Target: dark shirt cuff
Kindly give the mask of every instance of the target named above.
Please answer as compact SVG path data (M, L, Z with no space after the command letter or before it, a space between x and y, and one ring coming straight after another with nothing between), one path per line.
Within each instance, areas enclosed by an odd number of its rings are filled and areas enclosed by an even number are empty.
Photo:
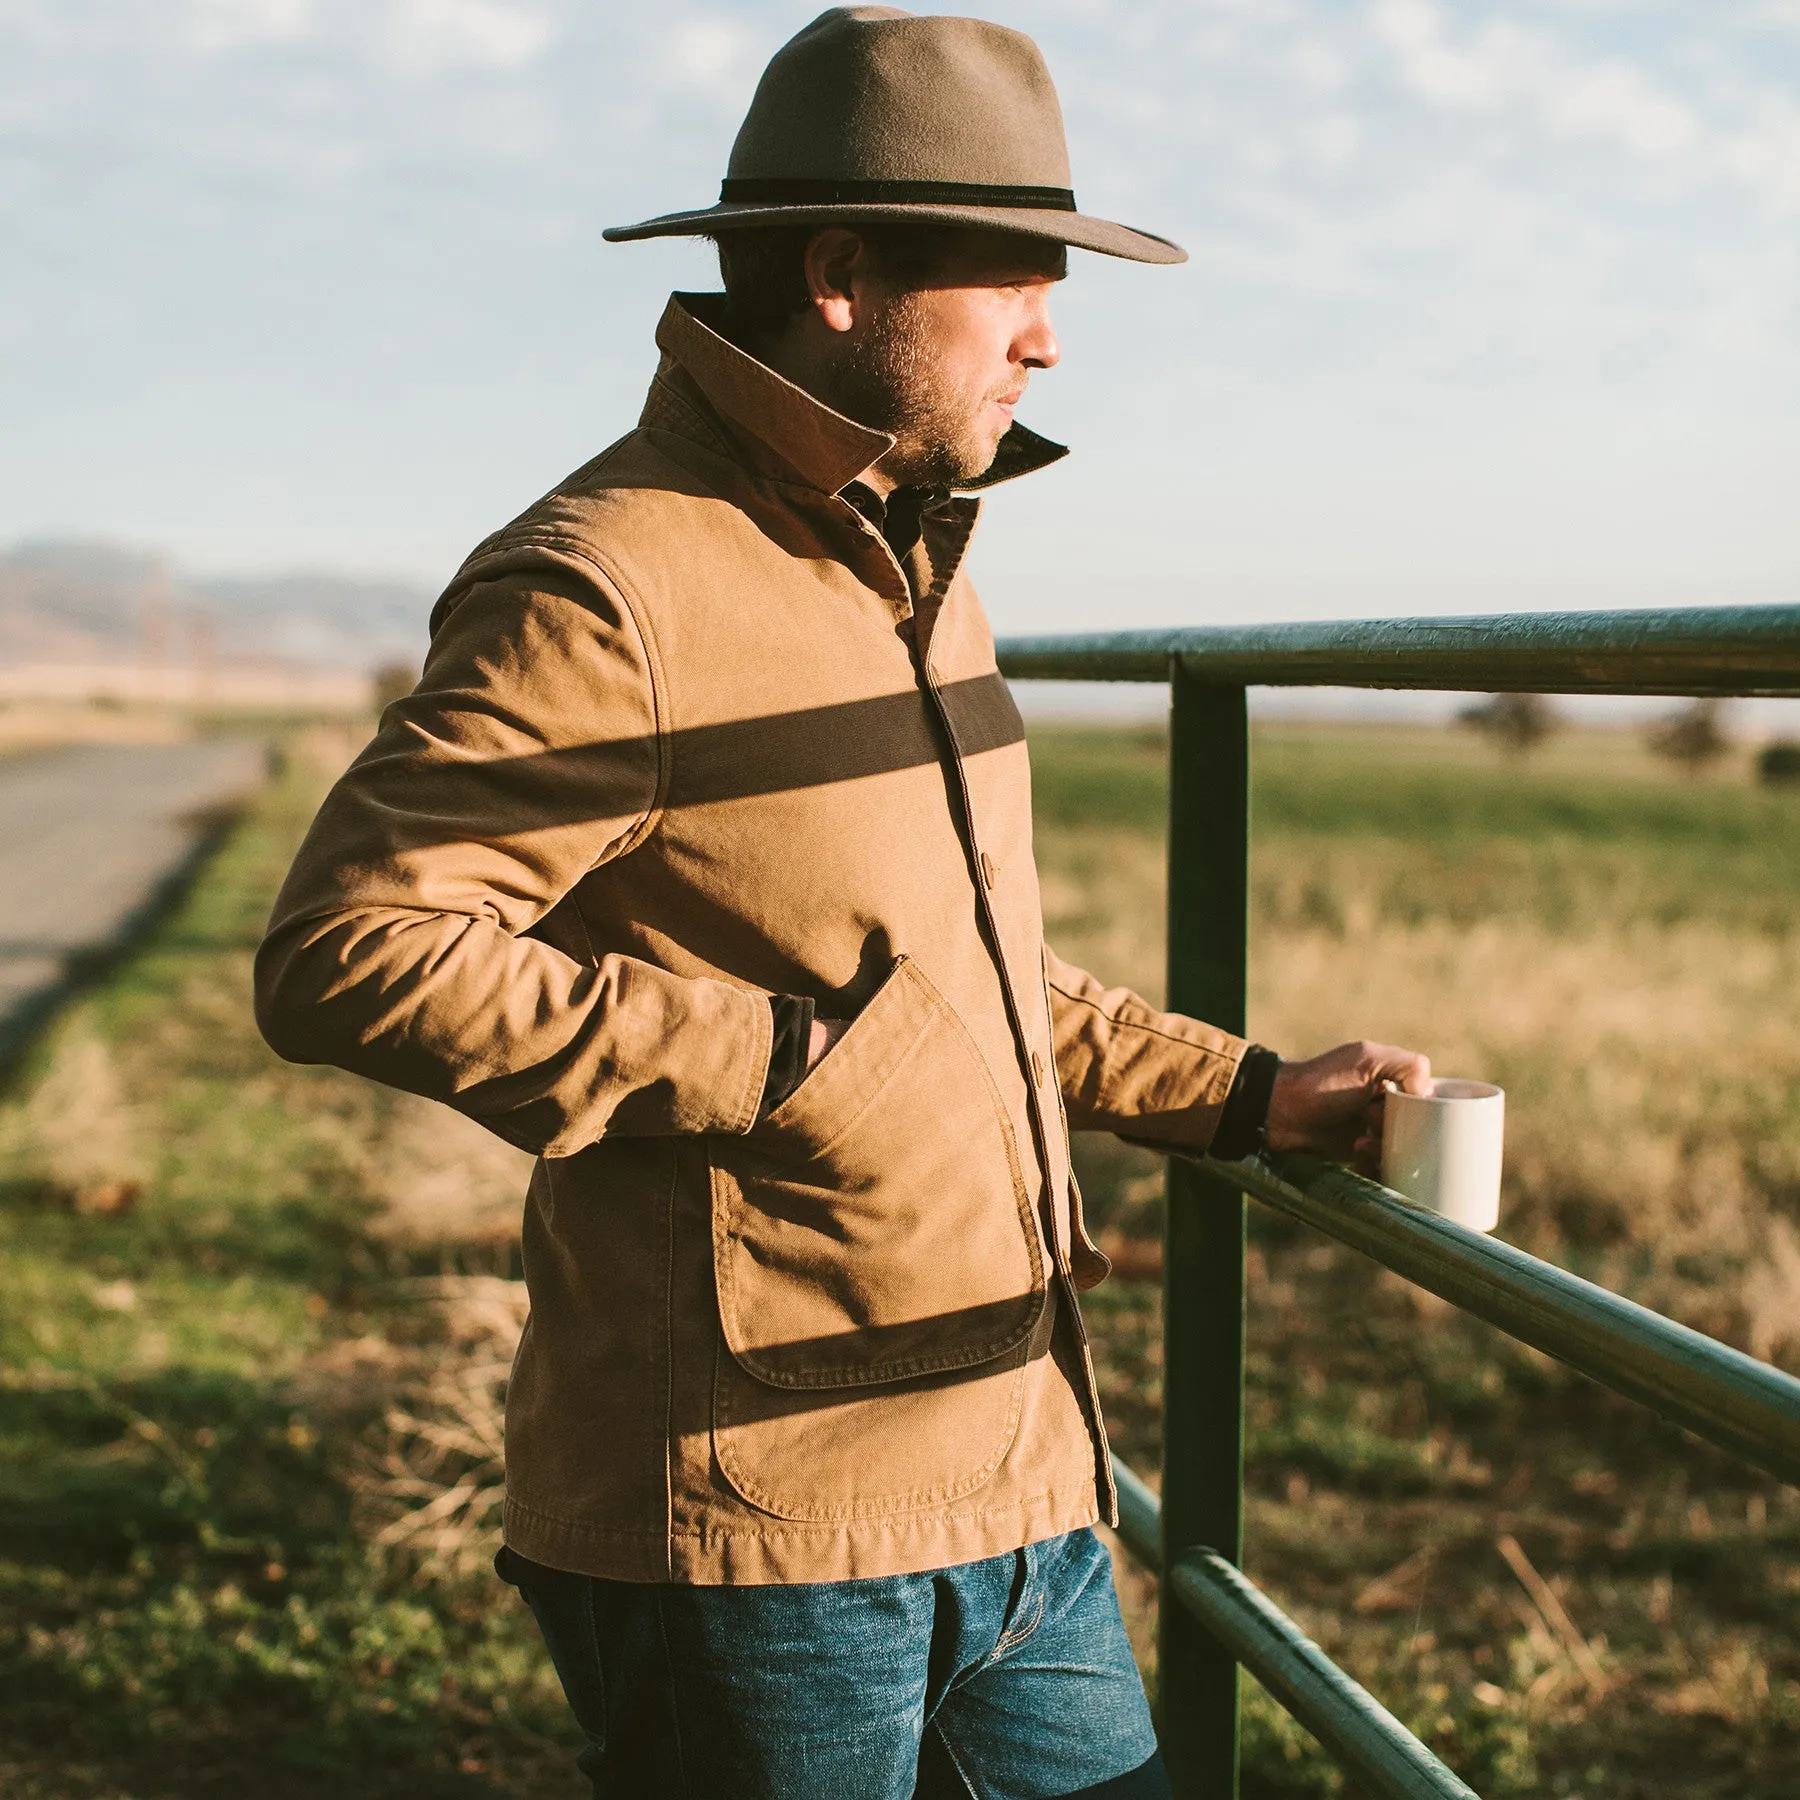
M796 1090L807 1071L812 1026L815 1014L815 1003L809 996L771 995L770 1002L773 1018L773 1045L759 1116L766 1115Z
M1237 1160L1261 1148L1275 1077L1282 1061L1278 1053L1253 1043L1246 1052L1223 1107L1208 1154L1226 1160Z

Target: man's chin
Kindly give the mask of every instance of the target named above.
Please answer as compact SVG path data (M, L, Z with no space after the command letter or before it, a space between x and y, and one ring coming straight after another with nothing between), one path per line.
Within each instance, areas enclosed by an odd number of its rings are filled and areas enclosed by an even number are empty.
M989 471L996 460L1000 443L1005 435L1001 433L984 435L964 446L957 462L955 473L944 485L957 486L979 479Z
M998 441L954 447L941 445L932 451L899 461L891 455L883 460L882 467L899 485L930 488L957 488L976 480L987 472L996 458Z

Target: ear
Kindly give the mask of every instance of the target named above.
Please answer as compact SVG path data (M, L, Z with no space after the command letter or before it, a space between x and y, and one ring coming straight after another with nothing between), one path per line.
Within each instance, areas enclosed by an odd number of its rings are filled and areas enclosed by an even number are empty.
M808 243L803 261L810 300L821 322L832 332L850 332L856 321L867 276L867 255L863 237L853 230L835 227L817 231Z

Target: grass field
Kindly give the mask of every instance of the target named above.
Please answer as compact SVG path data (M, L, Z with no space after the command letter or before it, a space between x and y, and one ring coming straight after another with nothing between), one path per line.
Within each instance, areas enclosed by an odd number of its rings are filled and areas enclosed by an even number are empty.
M1736 771L1704 784L1669 775L1629 737L1570 734L1522 765L1448 732L1263 729L1255 749L1251 1031L1296 1055L1355 1034L1420 1046L1447 1072L1498 1078L1510 1093L1505 1236L1761 1354L1793 1361L1800 1311L1800 1034L1792 1012L1800 966L1800 795L1756 790ZM1252 1218L1248 1566L1318 1638L1487 1794L1789 1796L1800 1782L1800 1656L1791 1627L1800 1581L1800 1495L1758 1478L1330 1244L1265 1215ZM1161 734L1036 733L1046 912L1062 953L1156 991L1162 950ZM1111 1283L1090 1298L1119 1449L1145 1471L1159 1457L1159 1290L1146 1281ZM1084 1182L1127 1267L1148 1268L1160 1219L1160 1170L1120 1146L1083 1144ZM1263 1795L1347 1792L1309 1740L1253 1695L1247 1789ZM1557 1595L1573 1635L1542 1614L1497 1546L1506 1536ZM1123 1579L1143 1649L1152 1642L1147 1583Z
M209 1795L529 1797L573 1794L568 1724L528 1620L480 1568L503 1349L516 1327L509 1228L521 1181L516 1155L445 1115L330 1072L287 1069L262 1050L247 1017L249 951L336 745L312 741L145 949L64 1017L0 1109L0 1792L20 1800L194 1800ZM1258 735L1253 1031L1296 1054L1357 1033L1419 1044L1448 1072L1494 1075L1510 1088L1506 1236L1781 1361L1800 1350L1800 1036L1791 1016L1800 956L1800 796L1669 778L1627 740L1569 734L1521 767L1452 733L1279 727ZM1259 1218L1252 1261L1250 1569L1486 1795L1788 1797L1800 1781L1800 1502L1327 1244ZM1155 732L1035 729L1046 914L1062 952L1155 993L1162 959L1162 742ZM1139 1278L1113 1281L1089 1300L1118 1447L1146 1471L1158 1454L1157 1165L1106 1141L1081 1149L1092 1209ZM1263 1797L1347 1793L1307 1738L1253 1696L1247 1788ZM1542 1610L1496 1545L1509 1537L1558 1599ZM1122 1578L1139 1643L1151 1643L1145 1583ZM442 1514L408 1537L404 1508L447 1492Z
M377 1545L398 1458L416 1457L420 1431L406 1416L433 1412L444 1371L480 1371L493 1326L480 1303L506 1275L523 1158L461 1121L333 1072L290 1069L265 1052L248 1017L249 961L280 877L319 791L318 770L302 757L215 860L183 908L111 982L67 1014L0 1119L0 1791L10 1800L149 1800L212 1796L479 1797L570 1793L569 1735L559 1694L523 1608L468 1562L421 1574L418 1554ZM446 1242L415 1229L448 1208Z

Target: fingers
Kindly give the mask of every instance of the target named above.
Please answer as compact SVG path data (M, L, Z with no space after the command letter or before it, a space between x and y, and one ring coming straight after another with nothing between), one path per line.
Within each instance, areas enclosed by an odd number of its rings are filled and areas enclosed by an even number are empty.
M1361 1047L1370 1075L1371 1086L1378 1088L1390 1082L1405 1093L1424 1096L1432 1092L1430 1059L1426 1055L1399 1047L1375 1043L1365 1043Z
M1402 1091L1411 1095L1428 1096L1433 1092L1430 1059L1422 1054L1409 1054L1405 1073L1400 1077L1399 1084Z
M1283 1063L1277 1075L1266 1126L1266 1140L1272 1149L1303 1149L1335 1159L1354 1159L1358 1168L1370 1173L1379 1154L1386 1094L1390 1087L1413 1094L1431 1093L1430 1061L1424 1055L1400 1047L1367 1041L1348 1042L1302 1063Z

